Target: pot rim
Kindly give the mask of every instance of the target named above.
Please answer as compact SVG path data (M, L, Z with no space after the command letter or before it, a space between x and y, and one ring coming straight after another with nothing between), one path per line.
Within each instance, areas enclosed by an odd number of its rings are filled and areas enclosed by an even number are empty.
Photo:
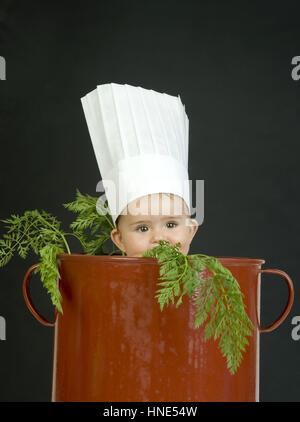
M156 258L136 257L130 257L119 255L89 255L81 253L62 253L57 255L58 261L75 261L96 262L98 261L103 262L108 261L112 263L121 261L124 263L138 263L157 264ZM266 262L264 259L247 257L239 257L213 256L216 258L223 264L240 266L243 265L262 265Z

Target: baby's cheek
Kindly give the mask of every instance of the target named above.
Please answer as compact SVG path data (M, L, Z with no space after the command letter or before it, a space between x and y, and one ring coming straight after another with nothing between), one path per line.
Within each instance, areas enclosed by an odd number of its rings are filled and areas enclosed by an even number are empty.
M187 235L184 239L183 237L181 240L178 241L181 243L180 253L181 252L186 255L188 254L190 246L190 239Z
M182 248L181 247L180 251L183 255L187 255L188 251L188 248L186 246Z

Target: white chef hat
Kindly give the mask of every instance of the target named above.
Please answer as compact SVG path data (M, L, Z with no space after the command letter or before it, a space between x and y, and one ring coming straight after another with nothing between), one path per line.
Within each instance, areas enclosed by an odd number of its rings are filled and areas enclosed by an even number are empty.
M188 133L189 121L179 95L175 96L125 84L111 83L100 85L81 99L83 108L98 166L101 174L110 213L114 222L130 202L146 195L157 193L168 193L182 197L190 213L190 201L188 167Z

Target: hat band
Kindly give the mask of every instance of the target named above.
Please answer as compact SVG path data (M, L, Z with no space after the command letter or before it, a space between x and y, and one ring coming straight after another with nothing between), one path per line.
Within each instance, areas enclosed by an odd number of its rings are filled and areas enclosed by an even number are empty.
M171 156L154 154L148 154L148 155L129 157L119 161L116 166L105 175L102 180L110 211L114 223L118 217L129 203L139 198L150 194L161 193L168 193L176 195L182 198L185 202L190 213L190 202L189 181L187 169L177 160Z

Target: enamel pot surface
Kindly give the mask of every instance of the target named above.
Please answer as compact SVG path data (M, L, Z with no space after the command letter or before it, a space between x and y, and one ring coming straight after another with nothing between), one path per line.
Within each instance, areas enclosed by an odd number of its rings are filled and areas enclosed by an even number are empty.
M52 401L146 402L255 401L259 401L259 333L274 330L287 316L293 303L294 293L292 281L284 271L273 269L261 269L264 259L218 257L224 267L230 270L238 282L243 293L247 312L255 328L244 353L242 363L235 374L231 376L216 340L204 340L204 327L194 328L195 310L194 299L184 296L182 304L177 308L172 304L161 311L155 295L158 288L159 265L154 258L135 258L119 256L92 256L80 254L59 254L58 258L60 277L59 286L62 297L63 314L55 310L55 322L49 322L42 317L33 304L29 294L30 280L37 265L33 265L26 273L23 284L24 297L29 310L43 324L54 328ZM281 315L271 326L263 329L259 326L261 273L279 274L286 281L289 293L286 306Z

